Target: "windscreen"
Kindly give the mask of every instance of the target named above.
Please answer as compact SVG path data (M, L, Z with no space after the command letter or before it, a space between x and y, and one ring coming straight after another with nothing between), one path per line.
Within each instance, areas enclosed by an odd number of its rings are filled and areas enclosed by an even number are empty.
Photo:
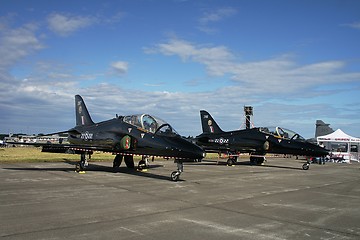
M157 117L149 115L150 114L136 114L138 115L133 115L125 116L123 119L123 121L142 129L149 132L154 133L158 130L159 127L167 123L161 119Z
M304 138L302 136L295 132L291 130L285 128L277 127L264 127L260 129L263 132L271 134L280 138L292 139L297 140L304 140Z
M176 131L176 130L171 127L172 126L168 124L164 124L160 126L156 132L156 134L160 135L164 135L171 136L179 135Z

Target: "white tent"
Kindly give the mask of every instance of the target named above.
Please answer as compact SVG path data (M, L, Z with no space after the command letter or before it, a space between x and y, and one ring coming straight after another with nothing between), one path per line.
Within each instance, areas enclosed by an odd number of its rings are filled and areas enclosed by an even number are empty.
M317 136L317 141L319 145L324 145L325 148L330 150L332 155L332 156L342 158L347 162L350 162L350 160L359 161L360 155L360 138L353 137L345 133L342 130L338 129L336 131L330 134L318 137Z

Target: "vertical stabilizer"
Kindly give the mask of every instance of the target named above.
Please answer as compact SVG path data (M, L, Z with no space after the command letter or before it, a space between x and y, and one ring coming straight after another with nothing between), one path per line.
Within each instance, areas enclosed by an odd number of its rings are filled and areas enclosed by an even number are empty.
M200 113L201 120L203 133L221 133L223 132L213 118L207 111L203 110L201 110Z
M331 124L327 124L325 123L321 120L317 120L316 122L315 139L318 137L333 133L335 131L330 127L328 126Z
M76 95L75 98L75 104L76 122L76 126L84 126L93 125L94 123L91 118L84 101L80 95Z

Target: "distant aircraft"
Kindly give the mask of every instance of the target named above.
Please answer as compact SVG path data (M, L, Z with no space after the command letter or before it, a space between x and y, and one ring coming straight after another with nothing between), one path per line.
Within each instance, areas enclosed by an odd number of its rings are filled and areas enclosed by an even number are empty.
M317 139L317 137L318 137L330 134L334 132L334 131L330 126L329 128L330 124L329 124L324 123L322 120L318 120L317 119L316 124L315 139Z
M241 152L250 153L250 163L262 164L265 159L265 153L287 154L300 155L306 156L319 157L328 155L328 150L307 141L297 133L287 129L279 127L266 128L266 127L231 131L227 132L223 131L218 125L213 118L207 111L201 110L200 114L203 133L195 138L195 143L203 148L206 152L222 152L229 153L230 157L227 161L228 165L232 165L237 161L237 157L236 153ZM309 167L309 164L305 163L302 168L306 171Z
M313 138L307 139L307 141L313 143L313 144L317 144L317 137L318 137L330 134L334 132L334 130L330 127L329 126L331 125L326 123L321 120L316 120L315 137Z
M200 160L205 156L205 152L198 146L192 143L179 135L170 124L156 117L146 114L123 116L118 116L113 119L97 123L93 122L87 109L84 101L80 95L75 95L76 126L69 130L60 133L68 132L68 140L70 144L50 144L30 143L27 145L33 145L42 146L44 152L64 153L69 152L81 155L80 161L76 166L76 171L83 171L88 165L88 161L94 151L110 152L116 155L113 164L113 168L118 168L123 160L128 168L134 168L133 155L150 156L155 156L169 158L174 158L178 165L178 170L171 173L171 180L177 181L183 169L183 161L190 160ZM142 160L138 163L140 167L144 165L146 161Z

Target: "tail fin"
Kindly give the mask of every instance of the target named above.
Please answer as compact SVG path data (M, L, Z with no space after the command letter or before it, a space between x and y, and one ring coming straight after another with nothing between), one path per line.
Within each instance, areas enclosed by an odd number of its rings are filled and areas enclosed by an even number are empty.
M75 104L76 122L76 126L84 126L93 125L94 123L91 118L89 113L87 109L84 101L80 95L76 95L75 98Z
M203 110L201 110L200 113L201 120L203 133L221 133L223 132L213 118L207 111Z
M331 124L327 124L325 123L321 120L317 120L316 123L315 138L320 137L318 136L323 136L334 132L334 130L330 127L328 126Z

